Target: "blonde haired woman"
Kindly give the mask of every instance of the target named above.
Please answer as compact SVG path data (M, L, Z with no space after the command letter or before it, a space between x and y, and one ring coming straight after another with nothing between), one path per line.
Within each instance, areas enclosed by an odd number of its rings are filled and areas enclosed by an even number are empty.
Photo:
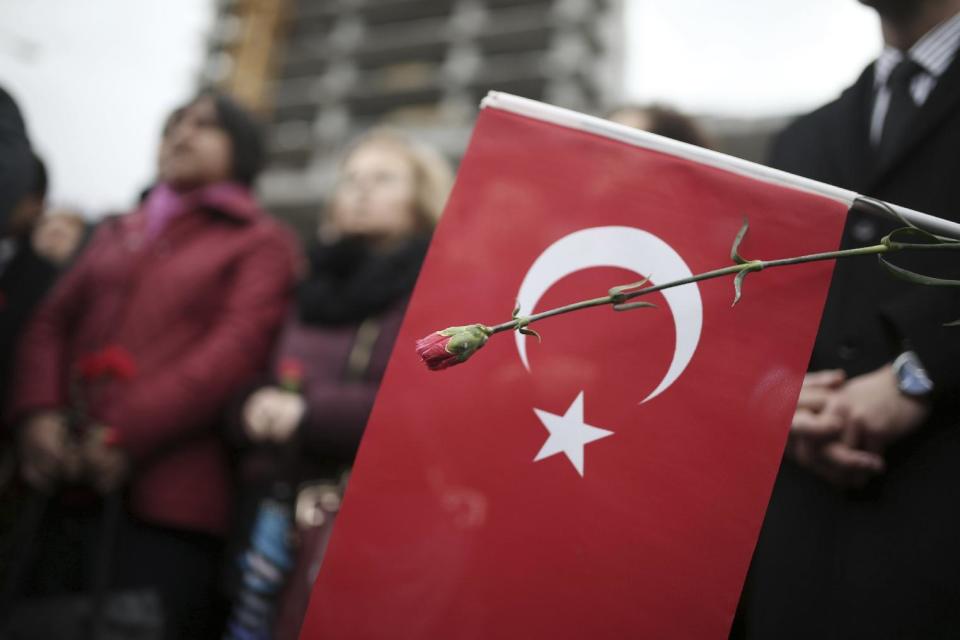
M317 229L320 242L310 252L310 272L299 291L297 304L278 343L270 382L249 394L243 402L239 420L247 444L275 446L296 436L299 453L299 481L336 477L352 463L430 239L453 181L451 167L439 154L393 130L375 128L350 146L340 166L336 187ZM275 638L296 637L325 543L303 544L283 600Z

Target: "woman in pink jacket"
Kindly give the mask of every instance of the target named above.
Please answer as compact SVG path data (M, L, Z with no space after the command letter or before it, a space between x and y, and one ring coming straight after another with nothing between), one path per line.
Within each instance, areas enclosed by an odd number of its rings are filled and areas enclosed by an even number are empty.
M264 365L290 300L297 261L296 245L286 231L260 208L250 189L265 157L258 127L249 114L224 95L206 92L170 116L160 145L157 183L136 211L104 222L80 259L43 304L21 342L12 418L18 426L23 478L41 492L79 483L104 494L123 492L125 509L114 562L114 588L152 587L161 595L169 638L209 637L214 620L214 588L220 561L220 541L228 521L230 501L227 461L216 427L226 399ZM44 526L51 539L39 541L45 553L39 570L47 586L72 573L69 555L85 545L98 519L72 491L57 491L59 503L53 511L70 522L79 539L64 539L64 526Z

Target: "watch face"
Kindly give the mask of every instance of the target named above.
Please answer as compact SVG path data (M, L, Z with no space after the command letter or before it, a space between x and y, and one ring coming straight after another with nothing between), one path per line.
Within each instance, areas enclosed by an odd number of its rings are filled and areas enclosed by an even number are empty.
M933 389L933 384L926 372L916 361L911 359L906 361L898 368L897 372L898 386L901 392L913 396L921 396L929 394Z

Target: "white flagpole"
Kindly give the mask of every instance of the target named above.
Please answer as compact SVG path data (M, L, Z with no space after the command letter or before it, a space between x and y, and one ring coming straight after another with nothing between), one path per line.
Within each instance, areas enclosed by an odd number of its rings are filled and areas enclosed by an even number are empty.
M493 108L616 140L639 147L661 152L759 180L815 194L842 202L851 208L857 200L881 202L870 198L863 197L852 191L802 177L718 152L642 131L604 119L502 92L490 91L482 101L481 108ZM960 224L890 203L882 203L893 209L905 219L919 227L938 234L960 238ZM883 214L883 206L870 206L869 210L879 214Z

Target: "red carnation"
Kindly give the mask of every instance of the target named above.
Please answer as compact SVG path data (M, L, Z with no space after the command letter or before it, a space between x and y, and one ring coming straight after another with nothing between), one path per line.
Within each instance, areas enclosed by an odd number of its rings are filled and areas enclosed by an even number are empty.
M102 378L131 379L136 375L136 365L131 354L124 348L118 345L108 345L102 349L88 354L80 358L77 362L77 367L80 376L83 380L90 381Z
M435 332L417 341L416 346L417 353L430 370L441 370L455 365L464 362L478 350L483 347L492 332L489 327L477 324L450 328Z
M277 366L277 376L280 383L283 388L289 391L295 392L299 390L302 384L305 374L305 368L303 364L299 359L287 356L281 359Z
M431 370L439 370L456 364L454 356L445 349L451 338L443 335L439 332L435 332L416 341L416 349L417 353L420 357Z
M100 431L101 438L104 445L110 447L118 447L122 442L122 436L120 430L114 427L102 427Z

